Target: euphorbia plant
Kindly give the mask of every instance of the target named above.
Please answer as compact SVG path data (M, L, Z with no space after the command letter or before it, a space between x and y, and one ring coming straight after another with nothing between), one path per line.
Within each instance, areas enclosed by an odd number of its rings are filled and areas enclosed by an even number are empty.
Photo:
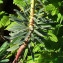
M27 53L26 52L24 53L24 57L25 59L24 60L28 60L26 59L29 56L27 55L28 53L32 55L32 59L34 59L33 53L37 52L37 50L34 50L32 48L34 48L34 45L36 46L38 42L41 42L39 44L42 43L41 45L44 45L44 43L42 41L43 38L47 39L47 37L44 36L44 35L47 35L44 32L47 32L49 28L50 29L51 26L48 25L47 23L47 19L44 18L42 18L43 10L41 9L38 10L38 12L34 13L34 10L36 10L37 11L37 8L36 5L38 5L38 3L36 2L37 4L35 5L35 0L31 0L31 7L22 11L19 11L15 9L16 12L18 16L18 18L16 16L10 16L10 20L12 20L12 21L16 21L11 24L6 29L12 32L9 35L12 36L10 38L11 39L11 43L13 43L10 45L10 48L7 51L12 51L13 52L13 51L16 51L18 49L16 56L14 60L13 63L16 63L18 61L19 55L22 59L23 55L22 56L20 54L22 54L23 51L24 51L25 48L25 51L26 51L26 49L28 47L28 49L27 50L30 50L30 52ZM32 43L34 44L33 46L32 45L30 45ZM39 47L42 47L42 46L39 46ZM40 5L42 5L41 3ZM29 15L29 13L31 14ZM32 48L30 46L32 46ZM34 6L35 6L35 9ZM25 6L27 8L27 7ZM30 9L30 11L29 10ZM29 17L30 16L30 18ZM19 46L21 46L19 47ZM39 2L40 3L40 2ZM8 37L9 38L9 37ZM19 49L18 48L19 48ZM26 53L26 54L25 53Z
M17 63L17 61L20 55L26 47L27 46L32 33L34 29L34 18L33 20L34 14L34 10L35 0L31 0L31 7L30 14L29 27L29 32L28 33L26 38L25 36L24 42L19 48L17 52L16 56L13 62L13 63Z

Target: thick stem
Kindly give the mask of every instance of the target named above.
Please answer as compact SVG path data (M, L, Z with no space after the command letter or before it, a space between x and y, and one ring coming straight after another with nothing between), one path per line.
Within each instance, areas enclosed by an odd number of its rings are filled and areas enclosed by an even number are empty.
M18 50L15 58L13 62L13 63L17 63L18 59L20 55L26 47L27 46L32 33L34 28L34 22L33 18L34 14L34 1L36 0L31 0L31 7L30 14L29 27L29 31L26 38L24 39L24 43L22 44Z
M30 15L29 25L29 29L32 30L33 30L34 22L33 18L34 16L34 10L35 0L31 0L31 4Z

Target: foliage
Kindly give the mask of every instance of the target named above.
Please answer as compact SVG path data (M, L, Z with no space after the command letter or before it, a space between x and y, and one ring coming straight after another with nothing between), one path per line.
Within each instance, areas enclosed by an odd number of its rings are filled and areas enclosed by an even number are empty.
M63 63L63 59L62 61L63 57L63 10L62 12L63 8L62 9L63 5L63 1L61 0L53 1L55 0L36 0L35 7L34 22L35 20L34 25L34 31L29 41L28 47L26 47L26 48L23 52L22 57L20 57L18 63L20 62L25 63L60 63L58 62ZM11 42L8 47L5 47L9 44L6 42L4 42L4 44L6 43L6 45L3 46L3 44L0 48L1 52L3 49L4 53L3 51L0 55L2 55L1 57L5 59L1 59L1 61L8 61L9 58L14 54L15 54L20 45L23 44L24 38L28 36L29 32L28 34L29 28L29 16L30 10L29 12L30 6L30 0L25 0L27 1L23 0L19 1L18 0L14 0L13 3L18 6L21 10L22 11L19 11L15 9L15 11L17 15L10 15L10 20L9 22L8 16L6 16L5 12L0 12L1 19L0 20L0 29L3 25L4 27L7 26L6 30L10 31L10 37L6 36ZM8 53L4 56L6 57L2 56L7 52ZM11 25L10 22L10 21L12 21ZM11 52L11 53L8 52L12 51Z
M6 16L5 12L1 11L3 12L0 12L0 28L3 27L4 27L10 24L10 21L8 16Z
M30 0L26 0L22 1L24 0L19 1L21 0L17 1L19 0L14 0L13 3L18 6L21 10L24 10L27 6L28 5L30 4Z
M9 61L10 60L6 58L4 59L2 58L6 57L7 53L8 54L6 50L7 50L9 44L7 43L9 42L4 42L4 43L0 48L0 63L4 63L3 62L5 63ZM5 56L5 54L6 54L6 55Z
M0 0L0 3L4 3L2 2L4 1Z

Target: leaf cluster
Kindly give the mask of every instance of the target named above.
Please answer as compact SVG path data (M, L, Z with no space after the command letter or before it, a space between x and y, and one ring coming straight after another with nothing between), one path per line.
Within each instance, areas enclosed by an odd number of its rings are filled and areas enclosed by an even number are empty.
M62 58L63 59L62 55L63 57L63 12L62 14L63 1L61 0L53 1L55 0L36 0L35 8L34 21L34 30L29 41L28 47L25 47L27 48L23 51L22 56L22 58L21 56L18 62L27 63L35 63L33 62L38 63L57 63L61 62L61 63L63 62ZM5 62L10 60L7 59L7 58L9 58L14 54L15 54L20 45L22 45L24 41L24 38L28 36L29 32L28 34L29 28L29 22L30 16L29 18L30 10L29 12L30 8L30 0L21 0L17 1L19 0L14 0L13 3L18 6L21 10L22 11L19 11L15 9L16 14L14 16L14 14L9 16L10 18L10 20L9 22L8 16L7 17L4 13L0 12L2 13L0 14L2 18L1 19L0 27L4 26L7 26L7 27L6 30L10 31L9 35L11 36L4 36L11 41L10 42L8 49L7 47L6 49L7 44L4 48L3 46L3 44L0 48L2 54L0 54L3 59L2 59L0 60ZM7 52L6 56L4 57L4 55L3 57L5 51L5 53ZM10 26L9 24L11 20L11 22ZM4 52L2 52L3 51L4 49ZM3 18L2 16L3 14ZM8 26L6 25L9 25L9 26ZM5 60L4 58L5 58L6 58Z

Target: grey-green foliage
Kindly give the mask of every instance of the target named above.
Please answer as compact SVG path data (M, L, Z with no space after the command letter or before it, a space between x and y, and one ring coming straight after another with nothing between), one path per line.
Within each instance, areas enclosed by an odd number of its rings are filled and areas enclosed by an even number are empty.
M24 13L24 12L19 12L17 9L16 12L18 14L18 17L12 16L10 17L10 20L15 21L6 28L7 30L11 31L11 33L9 34L11 36L10 39L12 39L12 42L14 42L14 44L22 45L20 43L23 42L25 37L27 37L27 33L28 33L29 29L28 29L28 25L29 23L28 20L29 20L28 16L26 15L27 14L27 12ZM34 24L34 31L31 38L29 39L33 41L35 40L38 40L40 42L40 38L39 37L45 38L45 35L48 35L46 33L48 29L51 29L51 26L49 25L49 23L47 24L48 20L44 18L38 17L39 15L36 15L36 17L34 17L35 24ZM37 18L36 17L37 17Z
M8 35L12 36L9 38L13 41L11 42L18 45L22 45L20 44L24 41L24 37L26 37L26 35L28 32L28 27L27 22L28 24L28 18L26 18L27 15L25 13L21 12L20 13L17 9L16 12L18 15L18 17L11 16L10 19L11 20L15 21L11 23L13 24L10 24L6 29L12 32Z

